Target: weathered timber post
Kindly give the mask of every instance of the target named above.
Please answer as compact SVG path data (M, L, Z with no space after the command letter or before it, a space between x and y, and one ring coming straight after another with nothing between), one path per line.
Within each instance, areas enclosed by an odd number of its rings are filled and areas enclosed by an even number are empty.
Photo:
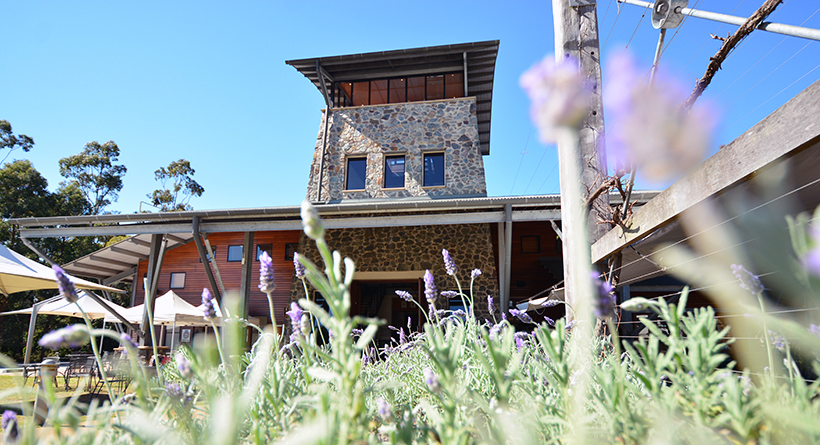
M569 203L565 202L567 187L584 187L586 197L600 187L607 175L604 136L604 121L602 101L602 90L596 4L595 0L553 0L553 9L555 40L555 54L557 62L567 58L574 58L579 61L580 68L591 88L590 110L579 133L580 142L576 145L558 141L559 167L561 182L561 211L563 238L562 243L564 258L565 300L572 306L576 297L573 293L573 256L583 249L590 250L589 243L597 240L609 230L608 224L599 224L596 208L609 213L609 193L601 193L594 203L590 203L584 219L572 214ZM569 162L577 163L581 170L581 184L567 184ZM588 230L588 242L579 246L573 245L575 237L566 234L576 230ZM568 306L566 315L569 320L574 317Z

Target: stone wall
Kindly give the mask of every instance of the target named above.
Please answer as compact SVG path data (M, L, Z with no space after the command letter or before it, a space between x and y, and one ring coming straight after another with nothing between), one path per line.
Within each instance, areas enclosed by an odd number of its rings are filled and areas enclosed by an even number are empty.
M339 251L343 257L349 257L355 262L357 271L365 272L430 270L433 274L439 291L458 289L454 279L445 273L441 250L447 249L459 267L458 276L465 292L469 294L470 272L476 268L482 269L482 275L477 278L474 285L477 314L487 314L487 295L492 295L497 301L498 287L496 260L493 249L490 224L465 224L426 226L344 229L326 230L326 239L330 248ZM320 257L313 241L302 234L297 252L318 263ZM294 300L305 297L301 281L294 277L291 287L291 296Z
M474 97L433 101L332 109L331 114L326 155L324 162L323 186L321 201L373 198L388 198L454 196L487 196L483 160L480 150L476 113L476 103ZM422 187L423 152L445 152L445 187ZM365 191L344 191L346 156L367 157L367 166ZM384 189L384 155L405 154L405 189ZM306 199L316 201L321 149L324 132L324 110L312 163Z

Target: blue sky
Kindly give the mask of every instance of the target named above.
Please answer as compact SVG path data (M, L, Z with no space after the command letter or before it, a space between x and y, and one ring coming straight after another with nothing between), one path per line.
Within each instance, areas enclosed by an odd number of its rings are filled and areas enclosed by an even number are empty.
M10 120L15 132L32 136L37 144L30 153L15 152L9 159L30 159L55 190L59 184L58 159L81 152L86 142L115 140L121 150L120 162L129 168L120 197L109 209L127 214L138 210L146 194L157 188L153 171L180 158L188 159L196 170L195 178L205 189L204 195L191 201L196 210L297 205L304 199L309 167L320 122L321 93L284 60L500 39L494 90L491 155L484 158L489 196L556 193L558 189L555 147L541 145L528 117L528 101L518 85L518 76L536 61L553 51L553 24L550 1L279 2L190 2L51 2L29 1L5 3L0 38L3 49L3 68L0 72L0 119ZM699 103L712 105L721 114L713 149L729 142L820 77L820 43L757 31L732 53ZM658 35L642 8L598 0L600 37L604 61L627 48L649 69ZM721 45L708 34L727 35L737 27L689 17L679 30L669 30L662 62L689 87L703 74L710 58ZM820 4L815 0L786 0L769 20L820 29ZM751 14L763 0L690 1L690 6L743 16ZM639 183L644 189L658 185Z

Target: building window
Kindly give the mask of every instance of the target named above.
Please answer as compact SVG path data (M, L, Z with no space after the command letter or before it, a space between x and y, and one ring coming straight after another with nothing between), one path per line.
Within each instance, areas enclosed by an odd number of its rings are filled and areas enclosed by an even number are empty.
M405 172L405 158L404 154L399 156L386 156L385 159L384 188L404 188Z
M213 246L212 245L211 250L215 257L217 250L217 246ZM206 253L206 258L207 258L209 262L214 260L210 257L210 254ZM200 263L202 262L201 257L199 261Z
M334 105L341 107L376 105L457 98L464 97L464 77L462 72L440 74L421 76L379 79L357 82L341 82L333 84L332 91Z
M285 260L287 260L291 261L294 259L294 255L297 251L298 247L298 243L286 243L285 246Z
M359 157L355 158L347 158L346 183L345 190L364 190L365 186L366 168L367 158L363 157Z
M424 155L424 168L423 187L445 186L444 166L445 162L444 157L444 153L429 153Z
M243 251L243 245L233 245L228 247L228 255L227 262L238 262L242 261Z
M256 254L256 261L259 261L262 253L267 251L268 255L268 256L272 258L272 244L259 244L257 245Z
M521 254L529 254L540 253L540 235L526 235L521 237Z
M170 289L183 289L185 286L185 281L186 273L171 273L170 282Z

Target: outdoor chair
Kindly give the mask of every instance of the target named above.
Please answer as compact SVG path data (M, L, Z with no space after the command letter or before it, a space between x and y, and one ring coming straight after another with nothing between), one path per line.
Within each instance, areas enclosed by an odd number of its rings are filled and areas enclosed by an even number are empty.
M76 355L71 355L69 365L65 375L65 389L67 390L71 389L70 384L70 379L75 378L79 384L79 379L88 378L92 381L97 377L97 372L98 372L94 355L78 354ZM91 381L88 385L91 386Z

